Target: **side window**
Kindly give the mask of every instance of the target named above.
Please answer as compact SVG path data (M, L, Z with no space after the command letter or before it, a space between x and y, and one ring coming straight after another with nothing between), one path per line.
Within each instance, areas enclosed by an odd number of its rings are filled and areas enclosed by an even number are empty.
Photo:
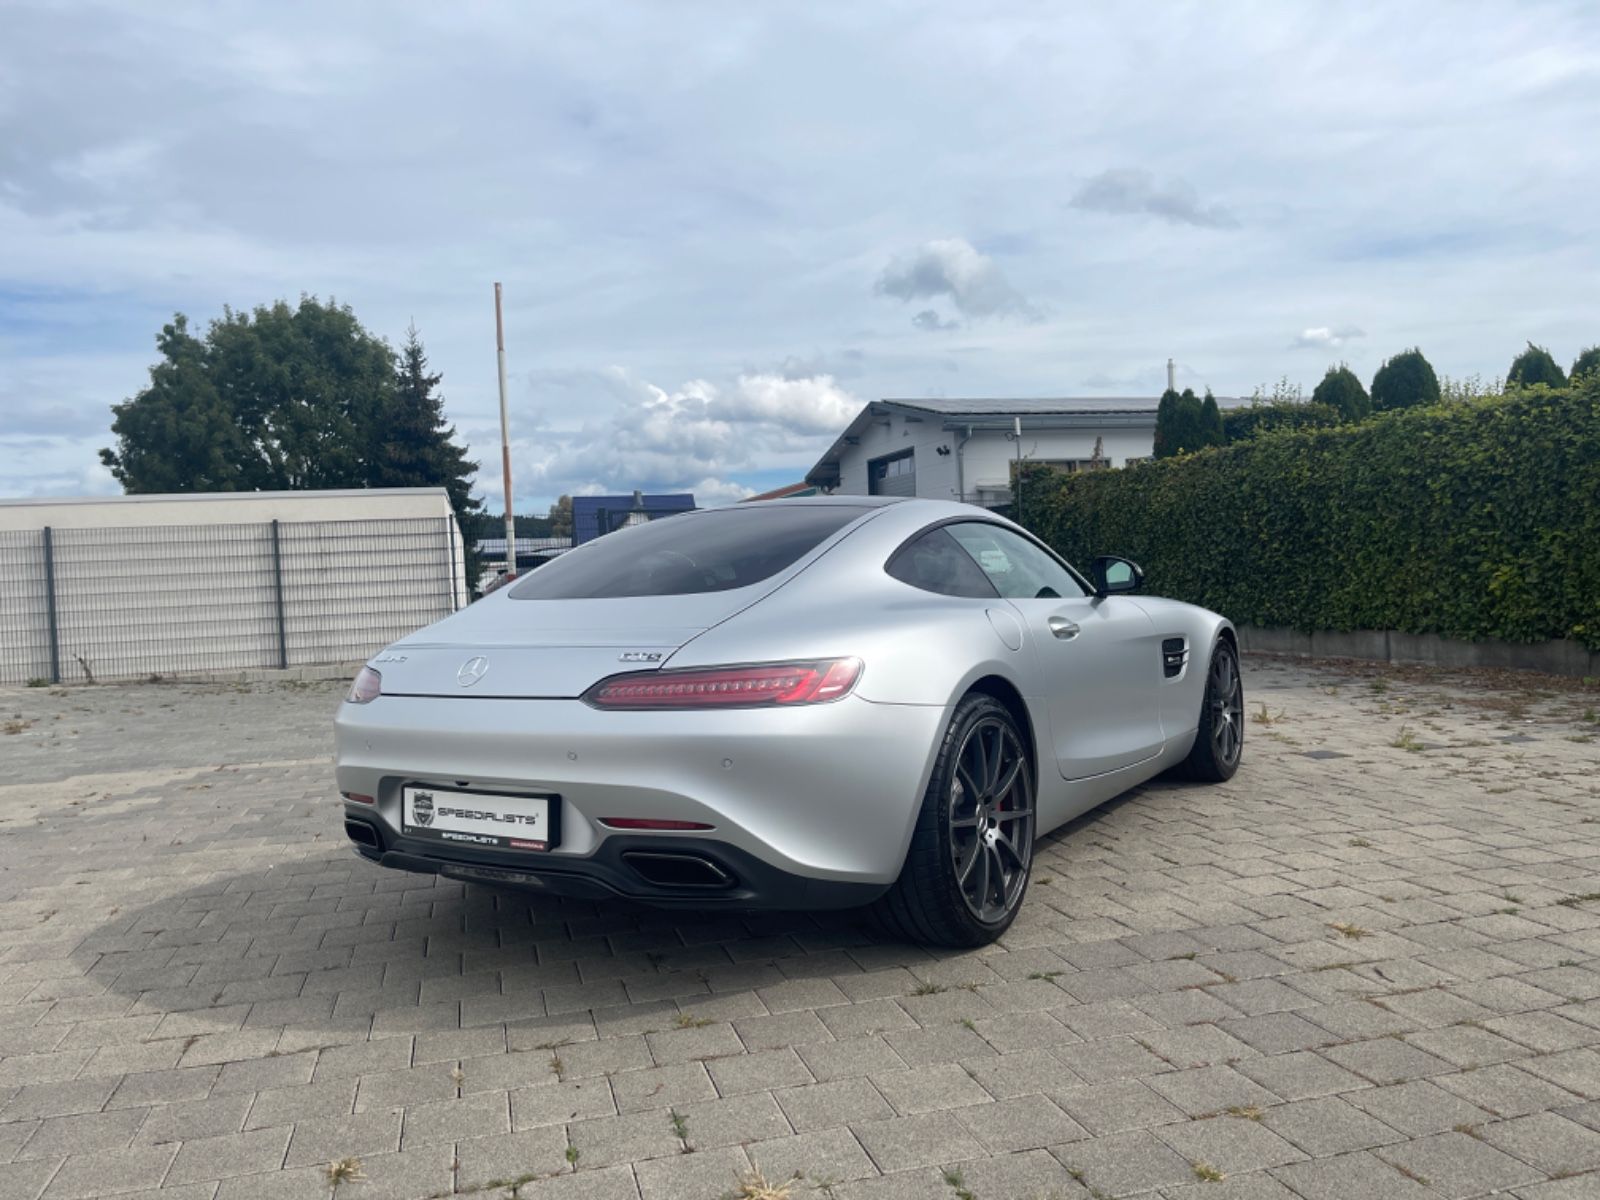
M952 537L971 557L1001 597L1012 599L1055 598L1079 598L1088 594L1072 574L1053 557L1029 540L1001 526L977 522L964 522L946 526Z
M922 533L900 548L885 567L890 576L919 589L943 595L976 598L994 598L997 592L970 555L958 544L945 527L938 527Z

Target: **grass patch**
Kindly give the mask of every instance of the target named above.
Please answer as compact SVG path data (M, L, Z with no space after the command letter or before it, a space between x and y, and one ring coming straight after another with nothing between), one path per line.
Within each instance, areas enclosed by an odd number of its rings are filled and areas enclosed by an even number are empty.
M952 1190L957 1200L975 1200L974 1194L965 1186L961 1172L957 1169L947 1169L943 1174L944 1181Z
M912 992L912 996L927 996L941 994L949 990L943 985L930 982L921 982Z
M1196 1178L1204 1182L1216 1183L1224 1181L1226 1176L1220 1169L1207 1162L1202 1161L1192 1164L1192 1170Z
M1409 726L1403 725L1397 735L1390 743L1392 747L1412 752L1418 752L1424 749L1424 745L1411 731Z
M1371 841L1363 837L1352 837L1347 844L1353 848L1370 848L1374 845Z
M1340 922L1334 922L1329 926L1343 937L1352 940L1357 940L1372 936L1372 932L1352 923Z
M788 1200L791 1195L792 1181L768 1182L758 1165L753 1165L751 1170L736 1177L734 1200Z
M1064 972L1057 970L1052 970L1048 971L1037 971L1029 973L1027 979L1031 980L1046 981L1052 981L1061 976Z
M684 1143L686 1151L688 1147L688 1118L674 1108L669 1110L668 1119L676 1137Z
M1263 1110L1258 1106L1252 1105L1244 1106L1230 1106L1224 1110L1228 1115L1257 1122L1261 1121L1263 1117Z
M674 1019L675 1026L680 1029L695 1029L707 1027L714 1023L711 1019L697 1016L686 1012L680 1012Z
M355 1157L346 1157L329 1162L324 1169L324 1174L329 1186L331 1197L342 1183L362 1180L366 1178L363 1172L361 1160Z
M1574 907L1580 904L1596 901L1600 901L1600 892L1593 892L1560 898L1556 903L1562 906Z

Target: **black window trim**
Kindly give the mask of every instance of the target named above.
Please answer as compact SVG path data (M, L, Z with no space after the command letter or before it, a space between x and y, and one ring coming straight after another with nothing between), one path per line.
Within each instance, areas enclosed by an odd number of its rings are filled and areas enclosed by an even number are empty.
M933 530L957 524L982 524L998 528L1019 536L1032 543L1060 565L1078 584L1085 594L1083 598L1096 599L1096 587L1050 547L1028 531L1019 526L1003 523L987 516L955 516L940 519L922 527L907 537L885 561L884 570L887 575L892 565L920 538ZM989 600L1002 598L985 571L985 578L994 593L993 597L968 597L932 592L901 580L890 573L890 578L916 590L953 599Z

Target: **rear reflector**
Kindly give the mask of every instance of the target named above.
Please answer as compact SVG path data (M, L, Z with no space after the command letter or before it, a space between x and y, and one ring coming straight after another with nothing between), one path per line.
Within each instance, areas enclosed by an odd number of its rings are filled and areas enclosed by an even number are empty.
M600 823L609 828L624 830L676 831L701 831L713 829L713 825L692 821L613 817L600 819Z
M341 795L348 801L365 804L371 804L375 803L373 796L347 792L342 792Z
M832 702L848 694L859 678L863 666L858 658L640 672L614 676L601 682L582 697L588 705L603 709L679 709L781 706Z

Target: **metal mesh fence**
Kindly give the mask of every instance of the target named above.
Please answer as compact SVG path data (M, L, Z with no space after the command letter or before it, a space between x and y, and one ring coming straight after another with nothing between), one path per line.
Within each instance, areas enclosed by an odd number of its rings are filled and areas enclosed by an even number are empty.
M0 532L0 681L23 682L50 677L50 636L43 532L34 530Z
M0 681L110 679L356 660L454 610L458 602L459 550L451 518L162 526L0 532Z

